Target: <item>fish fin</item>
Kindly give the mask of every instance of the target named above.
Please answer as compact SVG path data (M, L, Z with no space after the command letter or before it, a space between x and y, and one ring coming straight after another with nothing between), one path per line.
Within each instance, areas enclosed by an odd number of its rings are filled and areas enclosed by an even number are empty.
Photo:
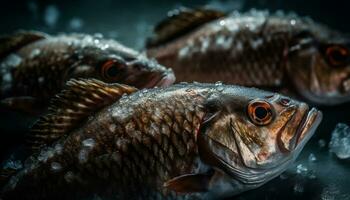
M32 150L37 150L44 146L52 143L68 133L71 130L77 127L83 121L87 119L86 118L104 107L109 105L120 99L123 94L129 94L138 90L136 88L126 85L114 83L115 84L110 84L94 79L72 79L66 83L66 88L62 92L52 99L47 114L39 118L39 120L32 126L27 140Z
M174 191L178 193L187 193L204 192L208 191L210 180L213 174L186 174L184 175L178 176L169 180L165 182L163 186L168 189Z
M152 37L147 40L146 47L153 47L158 46L171 40L181 36L208 22L218 19L225 16L226 14L220 11L203 8L193 9L184 8L180 8L168 13L168 17L156 25L154 29L154 33L153 37Z
M38 40L43 39L48 37L48 35L44 33L35 31L19 31L12 34L0 36L0 58L2 58L14 51L28 44Z
M27 96L20 96L18 97L11 97L3 99L0 102L0 104L6 108L17 111L32 115L38 115L43 112L43 106L41 102L37 99L33 97Z

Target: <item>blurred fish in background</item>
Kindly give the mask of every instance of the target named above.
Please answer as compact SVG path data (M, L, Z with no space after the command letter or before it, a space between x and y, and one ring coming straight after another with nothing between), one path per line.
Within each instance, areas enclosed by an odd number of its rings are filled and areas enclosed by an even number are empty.
M222 81L227 83L264 88L269 88L273 91L283 91L288 94L296 95L314 104L329 105L339 104L350 101L350 39L346 35L315 22L309 18L302 17L292 14L286 14L282 12L272 13L254 10L244 13L235 12L227 14L220 11L208 9L193 9L183 8L171 12L167 18L156 26L154 36L148 39L148 55L155 58L161 63L174 69L178 81L188 81L211 82Z
M39 32L22 31L0 38L0 63L1 67L0 76L0 96L2 104L11 108L30 113L39 113L45 111L45 107L49 102L50 98L60 91L68 80L72 78L94 78L102 80L108 83L115 82L130 85L139 88L149 88L157 86L168 86L174 82L175 78L171 70L159 65L156 61L148 59L146 56L126 47L115 41L103 38L99 35L92 36L83 34L61 34L56 36L52 36Z

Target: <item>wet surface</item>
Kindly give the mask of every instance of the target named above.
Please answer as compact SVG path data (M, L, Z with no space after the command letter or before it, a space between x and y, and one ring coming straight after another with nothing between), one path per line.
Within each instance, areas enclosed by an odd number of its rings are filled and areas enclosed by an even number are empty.
M232 8L247 10L253 7L274 10L281 9L294 11L302 15L309 15L314 19L325 23L340 30L350 32L350 27L347 26L350 13L348 11L347 1L339 1L335 2L311 0L306 3L302 0L292 1L275 0L271 1L262 0L252 1L190 1L142 1L128 1L127 6L125 1L102 0L98 1L87 0L71 1L22 1L17 0L13 1L2 1L0 10L1 16L1 22L0 33L7 33L19 29L31 29L40 30L51 33L70 32L101 33L107 37L116 39L127 45L141 50L145 37L151 33L152 25L165 16L168 10L182 5L193 6L209 3L212 7L225 8ZM233 198L245 200L256 199L320 199L324 200L343 199L350 199L350 160L340 160L333 154L329 152L328 146L332 131L339 122L349 123L350 115L350 103L341 106L320 108L324 113L324 119L315 135L307 145L295 163L285 173L259 188ZM17 149L16 144L23 143L26 128L36 119L19 115L0 107L0 159L7 157L9 153Z

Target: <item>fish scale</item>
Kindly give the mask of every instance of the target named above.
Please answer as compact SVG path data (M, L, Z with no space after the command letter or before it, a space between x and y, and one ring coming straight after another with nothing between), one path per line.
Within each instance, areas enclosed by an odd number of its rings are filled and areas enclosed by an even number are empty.
M43 183L48 175L53 175L50 166L53 162L62 164L62 171L57 172L55 182L62 184L67 184L64 180L64 174L71 170L74 174L89 171L88 175L79 177L84 180L92 179L94 171L100 177L107 178L110 182L109 176L103 176L103 173L113 174L115 180L122 180L117 185L125 190L131 189L127 187L122 187L131 184L136 184L134 178L142 182L142 177L152 174L159 177L157 188L162 188L163 182L178 174L187 173L193 170L192 162L197 153L195 145L184 145L194 142L195 132L198 128L200 120L203 114L196 108L189 111L185 108L193 105L193 99L197 99L198 105L202 102L204 98L196 94L186 98L187 92L183 92L170 97L173 101L170 101L166 98L150 103L137 102L137 105L133 107L134 113L129 120L121 122L111 113L106 110L90 120L99 122L73 133L58 143L63 145L63 152L55 155L44 162L33 164L39 167L29 171L23 175L30 178L36 177L37 180L32 180L34 185ZM89 157L98 158L98 161L89 161L82 163L78 158L82 148L83 141L91 138L95 141L94 147L89 152ZM154 118L155 107L166 104L167 112L165 116L173 121L173 125L168 127L170 131L170 135L161 132L161 126L169 126L157 120L165 121L162 113L161 116ZM150 116L146 124L142 123L138 123L133 120L137 119L140 120L142 115ZM139 134L130 134L125 127L129 123L134 123L133 131ZM113 133L107 128L107 124L116 124L117 127ZM158 131L153 135L151 128L152 124L157 126ZM190 113L195 120L190 121L185 117ZM79 172L74 171L70 166L78 166ZM117 145L120 140L124 140L125 146ZM135 101L135 98L130 97L130 102ZM110 167L117 164L118 169ZM99 158L101 157L105 158L103 163ZM116 109L123 109L121 104ZM107 159L113 157L120 159ZM38 191L32 190L31 194ZM91 168L96 168L92 172ZM60 188L59 184L55 187ZM162 140L159 142L158 137ZM56 184L49 181L49 183Z

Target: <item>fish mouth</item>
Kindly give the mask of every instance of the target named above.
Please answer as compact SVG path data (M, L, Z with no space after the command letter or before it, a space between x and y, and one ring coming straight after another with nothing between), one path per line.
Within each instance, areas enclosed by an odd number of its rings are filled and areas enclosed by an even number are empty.
M315 132L318 126L322 120L322 112L316 109L317 108L313 108L310 110L306 109L308 110L305 113L296 130L295 137L294 149L302 149L302 148Z
M166 87L172 85L175 81L175 77L173 73L164 73L160 78L156 77L157 78L154 78L144 86L145 88L162 87Z

